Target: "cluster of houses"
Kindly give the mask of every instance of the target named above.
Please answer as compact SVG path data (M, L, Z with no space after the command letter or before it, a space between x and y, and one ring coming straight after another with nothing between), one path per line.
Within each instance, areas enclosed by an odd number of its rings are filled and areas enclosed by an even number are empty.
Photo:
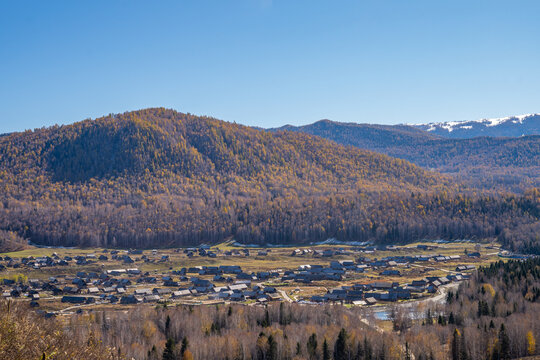
M94 254L89 254L85 256L78 256L72 257L68 256L60 257L55 253L51 256L35 257L32 256L19 259L15 259L8 256L0 257L0 270L7 268L27 268L38 269L48 267L78 265L85 265L93 263L99 260L103 260L103 256L107 260L107 256L102 255L98 257Z
M311 301L316 303L325 302L332 302L351 303L357 305L372 305L380 301L385 301L394 302L400 300L407 300L418 297L425 292L432 293L436 292L439 287L454 282L458 282L469 278L469 274L456 274L454 275L448 275L444 277L429 277L419 280L415 280L408 284L401 286L396 282L377 282L366 284L355 284L351 286L344 286L330 290L324 296L315 296L311 297Z
M162 262L170 260L168 255L163 255L158 259L147 256L142 254L142 250L134 250L126 251L112 250L109 255L101 254L90 254L74 256L65 256L61 257L55 252L51 256L35 257L31 256L18 259L12 258L8 256L0 257L0 271L7 268L26 268L37 269L49 267L64 266L75 266L90 265L99 262L103 262L111 260L126 264L133 264L137 260L142 260L145 262ZM140 258L133 258L132 255L142 255Z
M279 276L279 272L269 272L245 273L240 266L230 265L221 266L199 266L172 271L170 275L151 276L148 272L143 273L137 268L107 270L100 273L92 272L79 272L74 276L63 276L51 277L46 280L30 280L24 283L4 278L0 284L3 298L31 297L31 306L39 306L40 294L46 293L51 297L60 297L63 303L77 304L108 303L131 304L157 302L164 300L175 300L187 297L192 298L202 296L209 300L242 301L252 299L259 302L279 300L280 296L274 287L258 285L252 286L252 282L268 280ZM222 286L216 286L213 281L227 283ZM213 280L200 278L211 275Z
M274 270L254 272L246 272L238 265L206 266L194 266L157 275L142 272L132 265L135 261L154 262L169 261L169 255L158 255L156 249L146 256L142 250L121 251L117 250L105 251L99 255L93 254L60 257L55 252L50 256L15 259L8 256L0 257L0 271L6 268L24 268L37 269L49 267L85 265L112 260L126 267L98 272L78 272L73 276L62 275L43 280L30 280L23 283L8 279L0 280L0 292L4 298L30 297L32 306L39 306L40 296L55 297L68 304L90 304L97 303L128 304L147 303L185 299L197 299L224 301L242 301L251 300L262 303L282 299L275 287L261 284L274 280L282 282L308 284L315 281L340 281L352 274L370 270L383 276L396 277L402 276L398 268L414 263L459 261L461 255L428 255L390 256L380 259L369 259L364 255L379 250L396 250L391 246L383 248L363 247L361 251L356 249L295 249L290 256L319 257L329 258L337 255L346 256L361 256L353 260L341 260L329 261L328 265L301 265L295 270ZM474 269L473 265L459 265L456 269L457 274L439 278L428 277L403 286L390 282L377 282L369 284L357 284L334 289L325 295L311 297L312 302L326 302L333 301L370 304L379 301L394 301L413 298L424 292L436 292L439 286L466 278L462 272ZM216 257L218 253L210 250L209 245L182 250L187 256ZM250 256L250 249L231 249L223 252L219 251L219 256ZM259 250L255 256L265 256L272 250ZM431 245L417 245L425 250L432 249ZM469 253L468 257L478 257L479 253Z
M302 265L295 271L286 271L282 277L282 281L293 281L301 283L310 283L314 281L330 280L331 281L341 281L347 272L363 273L369 269L376 270L383 276L401 276L401 272L394 267L406 266L411 263L424 262L439 262L456 261L460 259L460 255L453 255L449 256L439 255L415 255L411 256L391 256L380 259L371 259L364 257L359 257L356 261L352 260L347 260L331 261L328 266L318 265ZM474 269L474 266L467 266L467 268L456 271L461 271Z

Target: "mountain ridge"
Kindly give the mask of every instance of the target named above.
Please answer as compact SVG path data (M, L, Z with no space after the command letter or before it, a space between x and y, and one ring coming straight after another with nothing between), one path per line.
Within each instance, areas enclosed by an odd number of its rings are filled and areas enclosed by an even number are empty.
M284 165L287 161L293 162L298 169L301 161L316 161L321 167L319 174L331 170L341 176L345 176L336 161L326 161L320 148L325 148L327 155L336 152L338 156L352 161L354 166L360 166L365 159L383 162L385 166L402 166L422 174L429 174L414 165L370 151L347 149L334 143L322 141L303 134L294 136L285 133L272 135L241 125L226 122L212 118L179 113L171 110L157 108L104 117L93 120L86 120L69 125L57 126L20 133L13 133L4 138L0 138L0 170L21 171L39 165L42 175L49 173L52 180L75 182L120 175L126 170L132 173L139 173L145 170L153 171L164 168L189 176L194 175L189 171L196 166L202 166L201 173L220 172L248 177L255 176L262 171L272 171L271 167ZM5 150L5 143L18 150L12 153ZM368 168L383 170L370 161ZM29 153L21 163L20 153ZM301 147L303 151L298 151L294 146Z
M457 175L471 186L487 189L496 188L523 191L531 187L540 186L540 136L534 135L515 137L481 137L458 139L446 138L420 129L405 125L379 125L348 123L341 123L333 121L319 121L312 124L297 127L291 126L267 130L271 132L283 131L303 132L328 139L338 143L378 152L409 161L423 167L451 175Z
M435 122L423 124L409 124L409 125L443 137L452 138L470 138L482 136L501 137L514 137L530 135L540 135L540 114L539 113L529 114L510 116L499 118L485 118L477 120L450 121L444 122Z

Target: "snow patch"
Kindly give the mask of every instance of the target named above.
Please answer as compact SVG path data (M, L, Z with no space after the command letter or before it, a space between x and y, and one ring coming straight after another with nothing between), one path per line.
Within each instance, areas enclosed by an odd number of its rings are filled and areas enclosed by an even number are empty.
M340 245L359 246L365 246L370 244L369 242L349 241L341 241L334 238L331 238L320 242L310 243L312 245Z
M411 124L408 125L415 126L423 126L427 127L426 131L434 131L438 129L444 129L449 132L459 129L472 129L474 123L480 124L489 127L494 127L510 121L514 124L522 124L524 120L530 117L536 116L540 115L540 114L537 113L533 114L527 114L497 118L473 120L453 121L437 123Z

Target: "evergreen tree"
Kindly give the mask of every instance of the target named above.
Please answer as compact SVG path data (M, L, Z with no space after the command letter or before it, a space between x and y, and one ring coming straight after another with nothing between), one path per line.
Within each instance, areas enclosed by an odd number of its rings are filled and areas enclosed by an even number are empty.
M453 312L450 312L449 318L448 321L449 324L455 324L455 320Z
M457 327L454 331L451 344L451 354L452 360L460 360L460 343L461 345L460 339L460 335L461 335Z
M273 335L269 335L268 340L268 350L266 358L268 360L277 360L278 358L277 343L274 338Z
M502 360L506 360L511 358L510 353L510 341L505 329L504 324L501 324L500 330L499 333L499 339L500 359Z
M267 308L265 311L265 317L263 321L261 322L261 326L263 327L267 327L271 325L270 322L269 313Z
M182 341L181 350L181 351L182 356L187 349L189 345L189 343L187 337L184 337Z
M165 336L169 337L170 333L169 335L170 329L170 321L171 323L170 317L168 314L166 319L165 326Z
M343 327L339 332L334 348L334 360L346 360L347 358L347 340L348 336L346 331Z
M371 347L371 345L368 340L367 337L364 337L364 346L365 356L365 360L372 360L373 356L373 351Z
M156 348L155 345L153 345L151 350L148 351L147 355L147 359L150 360L159 360L159 356Z
M315 333L313 333L309 338L307 342L307 349L310 359L314 359L316 358L318 342L317 344L317 338Z
M174 352L175 348L175 341L171 338L169 338L166 343L162 358L164 360L175 360L175 356Z
M460 337L460 350L459 354L460 360L468 360L469 356L468 357L467 347L465 341L466 338L464 330L462 330L462 333Z
M365 355L364 349L361 342L359 341L357 345L356 356L355 354L355 359L360 360L360 359L364 359Z
M327 341L325 337L322 348L323 356L323 360L330 360L331 358L330 350Z

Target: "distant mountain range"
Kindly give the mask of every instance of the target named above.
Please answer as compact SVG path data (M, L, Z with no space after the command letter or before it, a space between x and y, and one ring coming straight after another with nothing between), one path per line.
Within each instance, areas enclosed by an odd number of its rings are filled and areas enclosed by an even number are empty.
M416 126L402 125L378 125L334 122L329 120L322 120L312 124L298 127L289 125L268 131L275 132L284 131L301 132L325 138L342 144L382 153L410 161L422 167L457 176L463 179L470 185L487 189L512 190L521 191L534 186L540 186L540 136L534 135L515 137L503 137L449 138L441 136L435 131L425 131ZM538 121L538 117L520 117L524 124L533 124ZM500 120L498 126L522 125L512 120ZM489 124L495 124L494 120Z
M540 135L540 114L525 114L527 115L512 116L500 118L485 119L470 121L458 121L410 125L433 134L448 138L470 138L483 136L498 137L516 137L530 135Z

